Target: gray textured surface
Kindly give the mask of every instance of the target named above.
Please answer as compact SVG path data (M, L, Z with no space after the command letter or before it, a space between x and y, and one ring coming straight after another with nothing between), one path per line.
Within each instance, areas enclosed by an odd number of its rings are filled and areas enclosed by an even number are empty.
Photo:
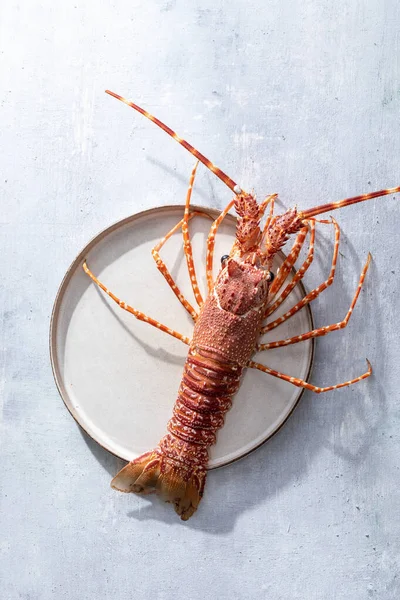
M69 263L87 240L109 223L148 206L182 202L193 159L159 130L103 92L106 87L133 98L170 124L246 186L253 186L260 195L277 190L286 206L297 201L301 207L399 183L400 115L399 39L400 6L397 0L272 2L175 1L59 2L29 0L1 7L1 210L0 214L1 274L1 446L0 587L3 600L66 598L227 598L391 600L399 597L399 340L398 332L399 282L398 202L392 196L350 208L337 215L344 232L336 283L313 308L317 324L337 321L344 315L368 249L375 257L368 280L348 329L318 341L313 382L331 384L362 372L366 355L374 365L375 377L355 387L320 397L307 393L291 420L273 440L242 462L210 474L202 507L191 521L183 525L168 506L111 491L109 481L120 465L82 434L63 406L55 388L49 363L47 338L50 314L56 290ZM220 208L231 198L225 187L201 167L193 200ZM324 279L332 243L324 232L317 259L306 281L308 288Z

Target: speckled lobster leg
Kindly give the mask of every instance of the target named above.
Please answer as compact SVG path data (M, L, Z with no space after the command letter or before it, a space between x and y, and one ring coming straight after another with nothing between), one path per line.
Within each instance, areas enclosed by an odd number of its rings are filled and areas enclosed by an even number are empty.
M215 237L219 227L225 217L228 213L235 205L235 200L231 200L228 204L212 225L208 236L207 243L206 266L206 273L208 289L209 294L212 290L214 285L213 272L213 261L215 242Z
M204 303L198 285L193 258L192 247L189 232L188 223L195 215L212 219L208 214L198 211L190 212L190 200L198 162L197 162L192 171L189 183L186 199L184 215L183 219L169 231L165 237L153 248L152 255L156 263L157 267L164 277L174 293L182 304L195 321L198 315L196 311L184 296L172 277L168 269L158 253L169 238L182 227L184 253L186 258L189 276L194 295L199 307Z
M262 234L264 236L268 228L274 213L275 201L278 195L277 194L273 194L272 196L267 197L260 207L260 211L262 215L263 215L268 204L269 204L270 209L269 210L269 214L267 218L263 229Z
M293 290L299 281L301 281L312 262L314 257L315 229L315 221L312 219L310 226L311 230L310 235L310 240L308 253L306 259L299 270L295 274L292 280L288 284L279 296L268 308L264 316L267 317L274 313L277 309ZM278 325L282 322L279 318L275 321ZM269 329L263 328L263 333Z
M263 216L267 207L270 206L269 216L267 220L271 218L273 214L275 202L276 197L277 198L278 194L274 193L266 197L259 207L259 214L261 219ZM265 230L265 226L264 229L263 234Z
M156 263L157 267L178 299L193 319L195 321L198 315L197 312L184 296L174 280L163 260L160 258L159 252L168 239L177 231L184 226L185 221L184 218L176 224L159 242L152 250L152 255ZM188 221L195 216L205 216L204 213L194 212L189 215L187 221Z
M308 227L303 227L300 231L297 236L290 252L287 256L280 268L278 273L271 285L269 291L269 298L270 300L275 297L277 293L287 278L299 255L306 238L308 230Z
M318 328L300 335L286 339L258 345L256 350L261 351L281 347L308 340L308 339L327 335L329 332L345 328L348 323L359 296L371 259L371 255L369 254L360 276L359 283L353 298L349 309L345 317L342 321L326 326Z
M264 334L278 326L290 318L306 305L317 298L319 295L333 283L336 269L340 236L340 230L336 221L332 219L335 231L334 249L330 273L328 279L310 292L300 301L287 312L262 328L261 334ZM325 221L325 223L330 223L330 221Z
M295 385L297 387L301 387L317 393L321 393L349 386L358 382L368 377L372 374L372 367L367 359L368 368L367 371L358 377L339 384L325 387L318 387L298 378L287 375L269 368L265 365L252 361L249 362L247 366L250 368L254 368Z
M191 195L197 167L199 163L197 161L192 171L189 183L189 187L187 192L184 215L182 226L183 241L184 253L186 258L188 271L193 292L198 305L200 308L204 302L198 286L198 283L195 269L191 242L189 232L188 223L191 217L190 214L190 207Z
M83 268L86 274L107 294L123 309L132 314L139 320L143 321L176 338L188 345L190 344L190 339L178 332L169 328L158 321L150 317L138 310L128 305L117 297L103 284L102 284L90 270L87 265L86 260L83 264Z

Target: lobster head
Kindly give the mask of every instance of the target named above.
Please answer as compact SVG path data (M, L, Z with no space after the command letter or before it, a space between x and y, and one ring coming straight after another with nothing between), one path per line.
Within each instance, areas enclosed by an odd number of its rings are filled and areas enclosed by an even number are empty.
M268 295L269 285L273 279L273 274L271 270L273 258L288 239L291 234L296 232L304 226L295 209L291 209L282 215L272 216L272 210L262 230L260 225L267 203L258 204L254 196L242 192L235 198L235 208L238 216L236 230L236 237L230 255L222 257L222 268L215 285L221 307L236 314L243 314L252 309L265 305Z
M302 221L298 218L296 209L292 209L281 215L274 217L270 214L263 229L260 225L267 203L259 204L253 195L241 192L235 200L235 206L238 216L236 228L236 238L229 256L222 256L222 269L214 286L222 309L241 316L250 310L265 306L268 296L269 285L274 278L271 269L274 256L287 240L290 234L299 230L303 226Z
M267 300L269 283L272 279L268 270L263 269L244 261L240 261L234 257L223 257L222 265L222 269L215 284L215 289L221 308L231 313L238 315L242 315L255 308L263 306Z
M272 209L262 230L260 226L260 222L269 203L274 200L276 195L269 197L263 204L258 204L254 195L242 192L236 198L234 202L238 217L237 221L235 242L231 251L231 256L236 257L239 262L250 263L260 268L269 270L275 254L284 246L290 235L297 232L305 225L296 208L290 209L283 214L274 216Z

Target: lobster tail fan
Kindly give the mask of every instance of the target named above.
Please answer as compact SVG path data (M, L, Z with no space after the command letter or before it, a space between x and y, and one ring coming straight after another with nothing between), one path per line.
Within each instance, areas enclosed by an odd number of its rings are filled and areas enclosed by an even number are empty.
M119 491L127 493L131 492L144 495L154 493L158 495L166 502L172 503L178 515L184 520L189 519L196 511L203 494L206 477L206 469L197 467L189 467L166 457L156 450L146 453L126 465L114 478L110 486Z
M158 478L160 474L160 465L159 456L154 452L147 452L129 463L122 469L118 473L111 482L111 487L119 491L127 493L131 492L147 494L155 491Z

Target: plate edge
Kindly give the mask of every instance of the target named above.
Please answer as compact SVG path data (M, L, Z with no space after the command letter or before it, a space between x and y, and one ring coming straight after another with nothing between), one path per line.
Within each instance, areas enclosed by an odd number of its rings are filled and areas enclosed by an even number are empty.
M65 399L54 357L57 331L56 324L56 318L59 314L60 300L67 284L78 264L98 241L107 233L112 233L113 230L139 218L163 211L182 209L182 215L185 207L180 204L169 204L155 207L138 212L116 221L93 236L73 260L67 270L58 288L54 301L50 320L49 335L49 347L50 361L54 380L60 396L65 406L79 427L94 441L103 449L120 460L125 460L95 439L79 421L77 415L72 406L69 406ZM278 433L295 411L305 391L303 387L291 410L276 430L268 437L256 446L245 453L222 464L206 468L210 471L222 468L237 462L247 457L269 441ZM221 212L221 210L192 204L189 211L199 211L216 218ZM315 339L312 337L310 363L306 378L307 382L314 366ZM311 308L308 303L306 306L312 329L315 327ZM307 292L303 282L299 280L298 285L305 296ZM237 220L234 215L227 213L226 218L233 223ZM286 254L279 250L280 255L285 258Z

